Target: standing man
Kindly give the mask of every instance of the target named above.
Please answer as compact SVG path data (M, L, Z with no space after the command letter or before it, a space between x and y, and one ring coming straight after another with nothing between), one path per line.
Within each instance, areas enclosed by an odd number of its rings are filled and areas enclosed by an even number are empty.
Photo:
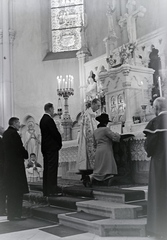
M162 239L167 239L167 104L166 99L162 97L159 97L154 100L153 105L156 117L149 122L145 128L144 132L146 136L145 147L148 157L151 157L149 176L148 193L148 203L147 224L147 228L148 234L156 237L160 237Z
M96 115L96 111L100 108L100 101L97 99L93 99L90 106L89 106L83 114L81 119L80 128L79 147L78 151L78 155L77 166L78 170L86 170L93 169L95 160L95 150L93 144L93 133L94 131L97 127L98 122L95 119Z
M28 153L23 146L23 144L20 137L18 133L20 127L20 123L18 118L17 117L13 117L9 119L9 125L8 129L4 132L3 137L4 157L5 160L4 165L5 169L4 174L4 179L7 197L7 219L11 221L18 220L23 220L26 219L22 217L22 208L23 194L29 192L28 187L25 171L24 160L28 158Z
M54 108L52 103L46 103L44 107L45 114L43 116L40 121L40 126L42 138L41 145L41 149L44 159L43 183L43 192L44 196L55 195L58 193L57 180L58 167L59 153L60 148L61 150L62 144L62 139L60 134L52 117L54 116Z
M4 153L3 146L2 137L4 130L0 125L0 216L2 216L6 215L6 195L4 189Z

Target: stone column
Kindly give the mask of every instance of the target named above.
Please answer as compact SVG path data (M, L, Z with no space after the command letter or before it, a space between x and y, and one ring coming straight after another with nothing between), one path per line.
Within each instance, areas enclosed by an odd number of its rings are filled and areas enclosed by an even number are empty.
M3 70L2 65L3 51L2 47L3 41L3 33L1 28L0 30L0 113L1 111L0 118L0 126L3 126L4 125L3 118L3 98L2 93L3 93L2 89L3 87L2 83L3 79L2 81L3 77Z
M76 53L79 63L79 77L80 87L79 85L80 91L80 101L81 111L84 111L85 105L84 107L84 102L86 98L85 90L86 88L86 78L84 66L84 63L87 61L89 54L88 52L80 51L78 51L77 54Z
M14 115L14 98L13 93L14 93L13 78L13 45L15 37L15 31L11 29L9 30L9 34L10 50L10 72L11 88L11 114Z
M9 118L11 117L13 112L12 107L12 100L11 95L12 97L11 79L10 52L9 33L9 0L2 0L2 6L3 30L3 58L2 62L3 70L3 78L2 82L3 88L2 86L3 96L3 113L2 111L3 117L3 121L5 129L7 127Z

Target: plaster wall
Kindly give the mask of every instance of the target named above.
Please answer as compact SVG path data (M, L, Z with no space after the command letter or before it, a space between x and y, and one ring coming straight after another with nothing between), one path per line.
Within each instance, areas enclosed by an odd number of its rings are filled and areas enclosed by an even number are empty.
M85 0L86 12L88 16L88 25L87 30L88 46L90 51L92 55L91 60L104 54L105 54L105 46L103 40L107 36L108 32L108 25L106 13L107 11L107 2L111 3L113 0ZM153 31L166 25L167 15L166 16L167 6L167 1L165 0L136 0L136 10L140 6L146 7L146 12L144 17L138 17L136 22L137 30L137 38L140 38L147 34L151 33ZM125 0L116 0L116 9L113 15L114 17L115 31L118 38L118 46L120 46L124 43L128 42L127 32L126 25L123 29L118 24L120 17L127 13L126 5L127 1Z
M27 114L32 114L38 123L43 113L43 107L45 103L50 102L54 103L55 111L57 110L57 81L56 79L57 75L64 75L70 74L74 76L74 96L69 97L69 111L73 121L80 110L80 106L77 105L75 99L79 99L79 90L78 92L79 85L78 60L75 58L71 59L67 59L47 61L43 61L44 54L49 49L48 33L45 21L48 23L48 16L47 12L48 10L46 7L46 14L41 14L41 5L42 1L38 0L16 0L18 1L13 0L13 28L16 32L16 36L14 41L13 52L14 95L14 111L15 115L20 117L21 121ZM64 101L62 98L62 105L64 105ZM45 52L44 51L44 47L45 45Z

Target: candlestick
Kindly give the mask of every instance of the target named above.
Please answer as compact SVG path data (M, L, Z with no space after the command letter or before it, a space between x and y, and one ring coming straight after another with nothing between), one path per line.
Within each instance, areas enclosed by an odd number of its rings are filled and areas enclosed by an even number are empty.
M162 97L162 90L161 83L161 79L162 78L158 77L158 83L159 87L160 97Z

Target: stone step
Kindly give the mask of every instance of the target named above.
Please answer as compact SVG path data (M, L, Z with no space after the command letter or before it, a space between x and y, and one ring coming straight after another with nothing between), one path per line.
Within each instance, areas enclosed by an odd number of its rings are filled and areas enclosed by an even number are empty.
M45 207L47 206L43 207L32 208L31 213L33 216L33 217L41 219L45 219L45 220L57 223L59 222L58 216L59 214L63 214L68 213L73 211L71 209L67 209L58 207L49 206Z
M140 201L136 200L136 201L126 203L132 205L141 206L142 209L139 211L138 211L137 215L138 213L138 217L146 217L147 215L147 201L145 200L138 200Z
M77 206L76 204L77 202L81 202L89 200L90 198L79 197L69 196L60 196L58 197L49 197L48 200L49 205L56 206L60 207L65 208L76 210L77 210Z
M138 200L143 200L145 199L145 195L144 191L140 190L130 190L118 188L115 189L111 188L107 187L109 188L99 188L98 190L94 189L93 192L93 194L94 198L99 200L113 202L122 203L126 203Z
M61 214L57 217L59 217L59 223L69 227L89 232L103 237L115 236L122 236L126 237L130 236L137 237L145 237L145 233L146 219L115 219L107 218L89 214L87 213L79 212L77 213L73 213Z
M95 215L107 217L114 219L133 219L138 217L138 212L143 210L141 206L139 206L124 204L120 203L108 202L97 200L88 200L90 201L78 202L76 203L77 207L77 211L83 211L83 212Z
M76 196L80 196L85 197L94 198L93 195L93 188L85 188L84 186L80 185L76 186L78 185L74 186L70 186L64 187L63 186L62 191L64 195Z

